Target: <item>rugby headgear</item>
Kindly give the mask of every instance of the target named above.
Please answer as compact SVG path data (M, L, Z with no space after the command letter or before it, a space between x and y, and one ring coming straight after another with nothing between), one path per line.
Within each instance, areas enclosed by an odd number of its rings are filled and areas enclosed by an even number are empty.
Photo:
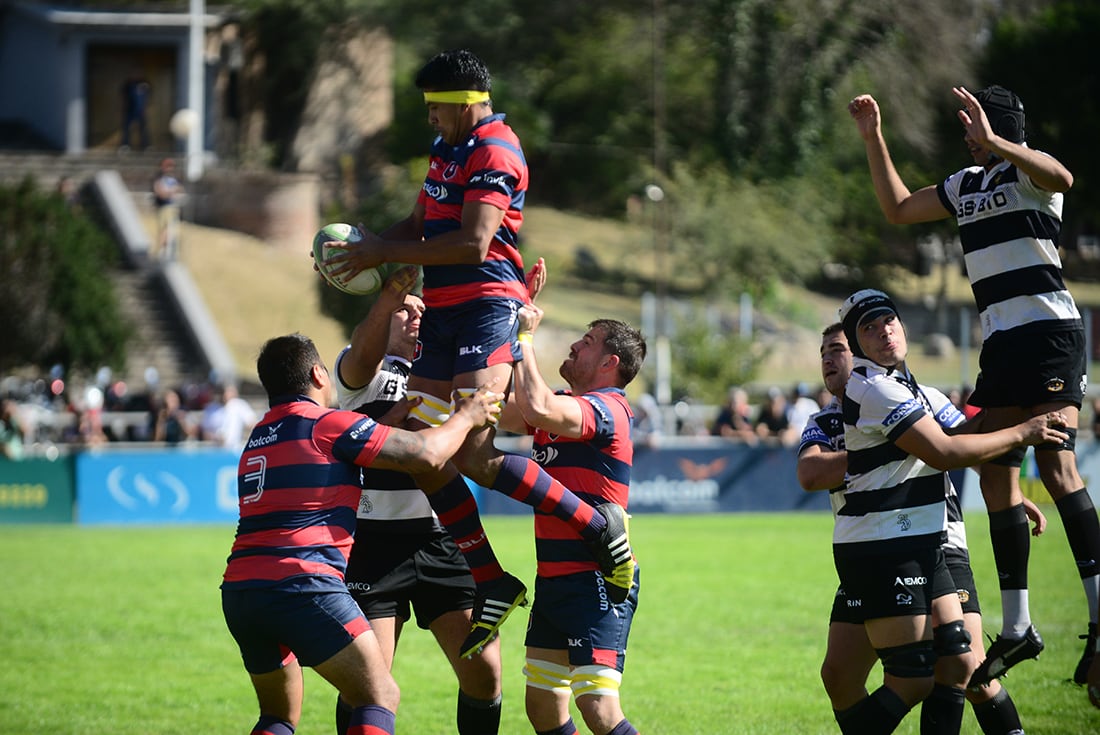
M974 96L978 100L988 119L993 132L999 136L1015 143L1023 143L1026 137L1025 130L1025 116L1023 103L1016 94L1005 88L998 85L991 85L976 92Z
M858 336L858 327L885 314L898 314L897 308L891 298L882 291L875 289L864 289L850 295L839 309L839 317L846 337L849 343L849 347L854 356L866 358L867 356L859 345Z

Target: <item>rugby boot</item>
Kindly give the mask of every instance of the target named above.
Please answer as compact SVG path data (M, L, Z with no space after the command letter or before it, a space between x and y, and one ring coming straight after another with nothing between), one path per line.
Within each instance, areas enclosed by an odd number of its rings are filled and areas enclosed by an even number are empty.
M1037 658L1044 648L1044 643L1036 628L1032 624L1021 639L1008 639L999 635L988 648L986 658L975 671L969 680L968 687L974 688L986 685L994 679L1000 678L1011 668L1022 661Z
M1098 625L1095 623L1088 623L1088 633L1078 637L1086 641L1085 648L1081 658L1076 667L1073 678L1074 682L1080 685L1086 684L1088 672L1096 652L1098 635Z
M497 637L499 628L515 608L527 605L525 585L518 579L505 571L504 576L478 587L473 609L471 630L460 650L460 657L468 658L477 654L489 643Z
M614 503L605 503L595 508L608 522L597 541L589 542L589 547L599 565L607 585L608 598L615 604L623 603L627 598L634 581L636 563L629 541L629 517L624 508Z

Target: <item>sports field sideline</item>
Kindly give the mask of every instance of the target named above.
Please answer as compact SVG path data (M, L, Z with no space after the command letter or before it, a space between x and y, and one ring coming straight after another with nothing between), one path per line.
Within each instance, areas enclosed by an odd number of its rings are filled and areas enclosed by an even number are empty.
M106 732L116 735L165 735L185 732L246 733L256 719L254 696L221 616L218 586L233 533L231 525L133 528L61 526L6 526L0 536L0 557L7 581L0 603L0 637L8 659L0 671L0 733L7 735ZM827 512L712 515L635 515L631 528L642 569L641 603L631 639L623 685L623 704L630 718L646 735L776 735L838 732L818 677L835 577L829 547L832 520ZM1100 732L1100 713L1090 706L1083 690L1068 681L1081 651L1087 609L1056 511L1047 505L1048 531L1031 547L1032 613L1048 645L1039 661L1020 664L1004 681L1017 702L1028 735L1083 735ZM453 733L455 681L429 634L409 627L399 648L395 675L403 690L396 731L410 735ZM531 733L523 712L522 640L526 616L522 609L503 626L505 702L501 733ZM530 518L491 516L485 524L503 562L530 584L535 576ZM967 514L974 567L990 633L999 629L999 604L984 513ZM306 703L298 735L331 735L335 693L322 679L307 671ZM913 713L897 732L917 733L918 717ZM962 732L980 733L968 709Z

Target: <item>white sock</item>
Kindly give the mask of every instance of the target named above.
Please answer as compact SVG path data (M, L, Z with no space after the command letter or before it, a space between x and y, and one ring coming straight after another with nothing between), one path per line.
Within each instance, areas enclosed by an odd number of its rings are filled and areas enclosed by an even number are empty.
M1010 590L1001 590L1002 611L1003 619L1001 637L1011 639L1022 639L1031 625L1028 595L1028 589Z

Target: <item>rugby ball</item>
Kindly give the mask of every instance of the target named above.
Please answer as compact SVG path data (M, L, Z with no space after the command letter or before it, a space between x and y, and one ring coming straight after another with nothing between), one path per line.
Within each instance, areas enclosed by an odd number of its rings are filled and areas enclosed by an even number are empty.
M346 274L332 275L324 263L327 258L343 251L337 248L326 247L324 243L334 241L357 242L363 239L363 234L357 227L343 223L331 223L321 228L315 236L312 249L314 261L321 274L330 285L346 293L356 295L368 295L377 292L383 284L388 272L384 265L379 267L366 269L349 279Z

